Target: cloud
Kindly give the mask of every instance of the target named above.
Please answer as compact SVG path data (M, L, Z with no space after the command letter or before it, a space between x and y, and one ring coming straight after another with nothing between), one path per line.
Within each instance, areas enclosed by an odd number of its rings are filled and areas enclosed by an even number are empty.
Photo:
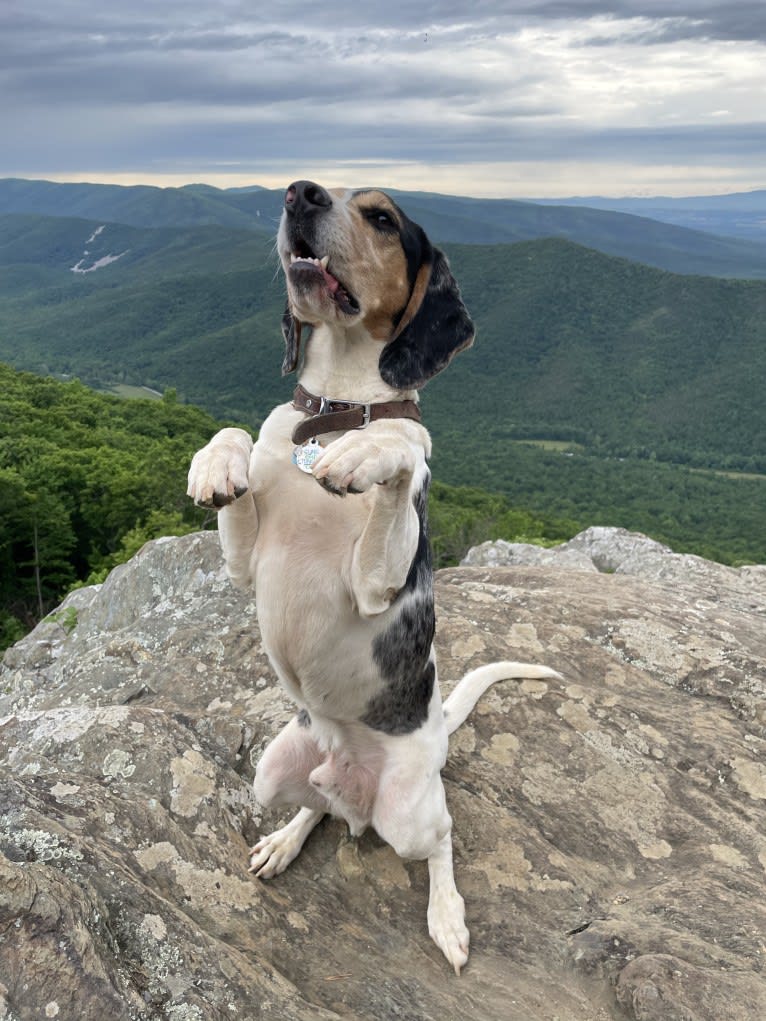
M766 85L766 4L681 1L669 9L657 0L528 0L522 3L478 0L470 6L450 0L436 4L340 2L313 24L304 3L280 0L266 7L239 0L158 4L135 0L129 5L108 5L90 0L30 0L22 7L0 6L0 90L14 99L0 111L4 143L0 172L53 176L82 170L94 175L131 171L189 173L198 180L206 166L228 164L258 180L259 172L280 162L321 161L343 167L362 161L381 167L473 165L490 180L494 164L578 161L619 165L716 164L726 156L746 174L753 173L753 146L762 143L762 99Z

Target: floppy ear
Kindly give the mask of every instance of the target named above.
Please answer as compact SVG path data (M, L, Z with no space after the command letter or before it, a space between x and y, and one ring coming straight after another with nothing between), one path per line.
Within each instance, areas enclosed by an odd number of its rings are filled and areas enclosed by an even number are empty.
M397 389L419 388L446 366L455 354L472 344L474 337L474 327L461 298L459 288L450 270L445 256L439 249L431 248L431 261L423 264L417 275L411 298L391 341L384 348L379 359L379 371L384 381Z
M285 353L282 365L282 375L288 374L297 368L300 356L301 333L303 324L298 320L294 318L288 301L281 322L282 333L285 344Z

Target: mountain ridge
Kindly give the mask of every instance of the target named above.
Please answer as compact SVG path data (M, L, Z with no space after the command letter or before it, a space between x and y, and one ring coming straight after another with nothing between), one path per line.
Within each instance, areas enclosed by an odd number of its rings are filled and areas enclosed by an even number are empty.
M511 242L560 235L587 246L674 272L766 279L766 241L719 236L617 211L506 199L483 199L389 189L403 207L437 242L477 244ZM62 183L10 178L0 179L0 213L27 213L52 216L73 216L140 227L158 227L215 225L275 233L282 207L283 189L255 188L224 190L198 184L178 188Z
M541 205L564 205L639 215L669 224L719 235L763 243L766 239L766 188L720 195L672 197L668 196L638 197L579 196L560 199L529 199Z
M483 394L482 409L504 408L505 438L564 440L623 454L642 450L702 467L764 471L766 420L759 383L766 373L766 283L673 274L588 249L562 238L493 246L445 245L479 331L479 342L425 390L424 404L439 429L450 426L449 406L469 387ZM0 217L0 294L0 358L19 368L73 374L99 385L123 382L176 389L217 416L258 422L278 400L286 399L291 384L275 375L282 348L279 326L285 291L268 239L255 232L211 227L146 229L109 225L94 237L97 222L15 217ZM85 270L117 254L120 258L91 272L71 272L88 250Z

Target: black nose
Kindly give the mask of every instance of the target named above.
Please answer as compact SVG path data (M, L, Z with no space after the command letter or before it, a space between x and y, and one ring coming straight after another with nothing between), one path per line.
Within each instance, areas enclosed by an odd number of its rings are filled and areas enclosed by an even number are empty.
M329 208L332 204L332 199L330 195L325 189L311 181L297 181L290 185L286 191L284 201L285 210L292 214L300 212L305 213L317 212Z

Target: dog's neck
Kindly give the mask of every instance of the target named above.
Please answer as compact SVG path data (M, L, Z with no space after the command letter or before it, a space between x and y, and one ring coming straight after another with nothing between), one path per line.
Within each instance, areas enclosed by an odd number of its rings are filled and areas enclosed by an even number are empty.
M342 330L329 324L322 323L314 327L305 349L304 361L299 380L305 389L316 395L364 403L373 403L404 399L417 399L415 390L398 390L385 383L381 377L378 366L383 344L373 340L362 326Z

